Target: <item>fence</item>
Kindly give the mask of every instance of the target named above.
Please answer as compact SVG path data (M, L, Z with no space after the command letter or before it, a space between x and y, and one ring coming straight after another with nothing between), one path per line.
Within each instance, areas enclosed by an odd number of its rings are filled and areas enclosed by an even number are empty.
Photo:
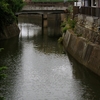
M100 8L98 7L83 7L79 8L78 6L74 6L73 12L74 16L77 14L84 14L89 16L100 17Z

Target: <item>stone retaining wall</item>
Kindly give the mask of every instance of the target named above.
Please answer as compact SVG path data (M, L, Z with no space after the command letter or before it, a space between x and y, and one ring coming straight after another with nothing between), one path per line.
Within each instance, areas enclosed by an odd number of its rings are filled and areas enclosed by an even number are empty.
M15 24L17 23L14 23L8 26L4 26L3 31L3 33L0 33L0 40L7 39L8 39L15 36L19 35L20 31L18 27L19 26Z
M100 46L100 19L98 18L93 17L84 15L80 15L79 13L77 20L77 25L76 25L74 30L75 34L78 34L76 35L81 36L87 39L87 40L96 44L99 44Z
M91 42L87 41L88 40L83 37L77 37L77 34L73 34L75 33L71 30L68 30L64 36L63 34L63 43L66 51L67 51L79 62L84 65L95 73L99 75L100 77L100 46Z

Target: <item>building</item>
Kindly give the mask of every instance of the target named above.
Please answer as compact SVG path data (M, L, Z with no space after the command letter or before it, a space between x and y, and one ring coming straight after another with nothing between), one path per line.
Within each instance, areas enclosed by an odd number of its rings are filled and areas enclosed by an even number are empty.
M76 20L77 18L77 29L75 30L79 30L75 32L78 34L79 34L79 32L86 35L87 33L87 37L84 38L86 38L92 42L94 41L100 45L100 0L78 0L78 2L75 2L74 6L73 15L75 16L73 16Z
M92 7L100 7L100 0L79 0L73 4L75 5L73 6L84 6L89 7L87 6Z
M96 17L100 17L100 13L99 15L100 11L100 0L78 0L78 2L75 2L74 5L74 14L80 14L78 13L83 14Z

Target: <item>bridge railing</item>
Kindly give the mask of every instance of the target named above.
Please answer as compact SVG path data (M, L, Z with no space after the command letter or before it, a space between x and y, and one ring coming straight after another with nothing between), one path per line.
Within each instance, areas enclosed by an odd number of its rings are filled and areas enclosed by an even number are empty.
M74 4L73 3L69 3L65 2L67 3L61 2L45 2L47 3L40 2L36 3L38 2L27 2L26 5L29 5L42 7L53 7L51 6L55 7L58 6L56 7L60 6L61 7L66 6L67 8L70 4Z

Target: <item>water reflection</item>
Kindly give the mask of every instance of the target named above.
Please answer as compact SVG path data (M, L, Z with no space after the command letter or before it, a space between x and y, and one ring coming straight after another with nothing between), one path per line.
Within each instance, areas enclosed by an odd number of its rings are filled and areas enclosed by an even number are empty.
M31 38L36 35L37 35L38 31L42 30L40 29L42 28L38 26L33 24L29 24L27 23L28 24L25 23L21 24L20 22L19 27L21 32L19 37L22 38ZM24 33L24 34L23 35L23 33Z
M99 100L100 98L99 91L100 93L100 77L95 74L84 66L80 64L74 59L70 56L70 55L69 53L69 58L71 62L73 69L73 78L77 79L75 80L80 80L81 81L80 84L82 88L83 86L82 91L82 96L83 100L86 100L88 97L88 100Z
M38 19L37 18L37 22L35 18L31 16L32 17L25 16L21 16L19 19L19 27L21 31L21 33L19 37L13 38L6 41L1 41L0 43L0 47L3 47L4 49L0 55L0 65L6 65L8 68L7 72L8 76L7 80L6 81L2 87L3 88L2 92L6 98L6 100L99 100L100 98L99 94L100 92L100 78L98 77L90 71L75 61L72 57L67 55L68 54L62 54L63 50L57 42L57 38L56 37L48 36L48 28L44 29L44 34L42 34L41 27L39 24ZM38 23L38 24L33 24L35 20L35 23ZM49 27L52 32L51 28Z

